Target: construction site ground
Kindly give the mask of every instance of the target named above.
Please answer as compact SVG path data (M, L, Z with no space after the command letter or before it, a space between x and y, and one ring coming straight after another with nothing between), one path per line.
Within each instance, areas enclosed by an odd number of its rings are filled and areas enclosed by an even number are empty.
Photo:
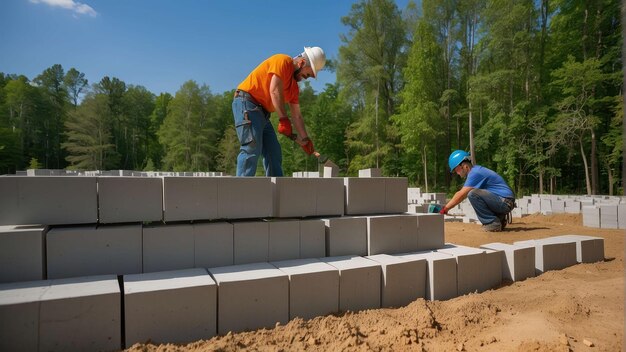
M536 214L516 219L501 233L485 233L479 224L466 224L458 222L446 222L445 227L446 242L476 247L491 242L513 243L514 241L570 234L597 236L604 238L605 261L591 264L580 264L561 270L548 272L521 282L504 282L501 286L479 294L469 294L445 301L430 301L419 299L404 307L341 313L307 320L295 319L284 325L278 325L274 328L225 335L184 345L147 343L134 345L127 351L622 351L624 344L624 230L599 229L583 227L581 214L561 214L546 216Z

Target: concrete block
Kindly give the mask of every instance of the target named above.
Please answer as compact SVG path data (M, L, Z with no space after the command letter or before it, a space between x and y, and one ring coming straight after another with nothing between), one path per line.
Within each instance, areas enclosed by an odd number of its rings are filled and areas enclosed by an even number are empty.
M230 331L237 332L262 328L273 328L277 322L284 324L289 320L289 280L287 274L268 263L255 263L215 268L208 269L218 285L218 333L224 335Z
M339 270L340 280L339 288L340 292L339 297L339 309L342 311L358 311L368 309L380 308L381 300L381 266L377 262L357 256L324 257L322 260L331 265Z
M44 236L48 230L47 226L36 225L34 226L20 225L22 226L0 226L0 283L5 283L23 281L44 280L46 274L44 269L45 265L44 258Z
M235 219L254 218L271 217L273 210L273 198L271 177L220 177L218 181L218 218L227 219Z
M551 202L552 210L553 213L565 213L565 202L566 201L553 199Z
M577 214L581 212L581 204L579 201L571 200L566 200L565 203L565 213L572 213Z
M420 251L442 248L445 242L444 221L444 216L439 214L419 214L416 216L417 220L418 232L417 249Z
M154 343L187 343L202 339L209 339L217 334L217 285L205 269L197 268L183 270L131 275L123 276L124 297L125 338L126 349L136 343L144 343L149 340Z
M362 178L344 177L345 193L345 215L373 214L381 214L385 213L385 203L386 199L385 190L385 178ZM406 203L402 206L406 207Z
M626 229L626 203L622 203L618 205L618 228L621 229Z
M397 255L406 259L413 260L420 260L425 259L427 263L426 296L427 300L445 300L457 297L457 265L455 257L450 255L433 251L423 251L419 252Z
M339 270L328 264L312 258L272 262L272 264L289 276L289 320L298 317L304 319L308 319L333 313L339 311Z
M203 268L234 265L234 232L232 223L224 222L217 222L213 223L193 223L194 253L194 267L199 268Z
M0 326L2 326L2 337L0 341L0 350L7 351L100 351L119 350L121 346L121 304L119 284L115 275L23 282L0 285Z
M576 244L574 240L564 239L544 238L544 239L521 241L514 242L513 244L517 246L528 247L535 247L535 271L537 275L550 270L559 270L576 264Z
M49 230L46 236L47 278L51 279L112 274L117 275L142 273L142 227L140 223L135 224L115 225L60 227L54 227Z
M406 212L408 202L407 197L408 179L405 177L396 177L394 178L385 178L385 213L402 213Z
M95 223L98 218L96 177L71 177L39 176L35 177L21 176L1 176L0 182L0 225L44 224L49 225Z
M163 177L163 204L164 208L163 217L165 222L174 221L200 220L207 219L216 219L218 216L217 210L218 182L219 178L213 177Z
M261 221L254 221L252 222L237 222L233 223L234 227L234 265L241 264L261 262L267 262L269 259L269 223Z
M318 258L326 256L325 223L322 219L312 219L310 220L300 220L300 258Z
M277 261L293 259L298 259L300 256L300 220L275 220L273 221L268 221L269 227L269 238L268 261Z
M314 192L316 196L316 203L315 216L340 216L344 214L344 185L343 178L318 178L316 179L310 179L314 186Z
M175 225L143 226L143 273L185 269L194 268L194 240L193 225L189 224L177 224Z
M527 278L535 276L535 247L521 247L509 244L499 243L488 243L490 244L481 245L480 248L498 251L501 253L502 271L502 277L512 281L521 281Z
M600 222L601 217L600 216L601 211L599 207L593 206L584 206L582 208L583 222L583 226L596 228L600 228L601 223Z
M273 213L275 217L301 217L316 215L316 200L315 185L312 179L306 178L272 177L271 181L273 185L274 207Z
M331 161L327 160L324 164L323 175L324 178L329 178L338 177L339 175L339 167Z
M552 200L550 199L543 199L543 197L540 201L540 206L542 215L543 214L550 214L553 212L552 207Z
M483 275L483 281L482 283L486 290L492 289L502 284L503 278L502 274L503 270L502 253L499 251L488 249L484 249L485 255L486 270Z
M335 218L324 219L325 224L326 252L326 256L367 255L367 218L363 217L341 217Z
M561 236L556 236L551 238L561 240L565 242L575 241L576 245L576 259L578 263L592 263L602 261L604 260L604 239L600 237L577 235L565 235Z
M601 204L603 205L599 205L600 211L600 227L603 228L618 229L618 208L617 204L613 205L608 205Z
M416 216L412 215L383 215L381 216L367 216L367 235L368 255L404 253L418 250L418 229Z
M382 172L380 168L369 168L367 169L363 169L359 170L359 177L382 177Z
M402 257L383 254L379 254L365 257L379 263L382 269L381 294L381 307L399 307L404 306L419 298L426 298L426 292L427 263L426 259L409 259Z
M437 250L438 252L451 255L455 257L457 262L457 293L459 296L474 292L482 292L491 288L486 285L486 281L483 277L488 269L485 251L474 248L462 247L448 244L443 248ZM501 270L501 266L497 269Z
M106 223L142 222L161 221L163 217L163 196L162 179L158 178L138 177L97 177L98 191L99 223Z

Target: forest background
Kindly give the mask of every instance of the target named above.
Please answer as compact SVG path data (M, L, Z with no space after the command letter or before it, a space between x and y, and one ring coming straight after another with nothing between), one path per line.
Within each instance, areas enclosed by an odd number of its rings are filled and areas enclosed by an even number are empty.
M474 162L501 173L519 196L535 193L570 194L623 194L623 83L621 5L619 0L423 0L419 6L412 2L402 10L391 0L363 0L354 4L348 14L338 20L345 26L338 57L328 61L326 69L336 71L337 80L318 93L306 82L301 85L300 103L307 127L317 149L340 166L342 175L355 176L360 168L381 167L385 176L405 176L424 192L453 192L463 181L450 174L446 161L452 149L470 150ZM30 168L105 170L221 171L233 175L239 147L234 127L231 106L234 91L212 92L209 85L192 80L183 83L175 94L151 92L141 85L127 85L122 78L105 76L92 85L78 68L54 64L35 77L0 72L0 175ZM289 139L279 136L283 151L283 166L286 176L295 171L319 170L315 157L308 156Z

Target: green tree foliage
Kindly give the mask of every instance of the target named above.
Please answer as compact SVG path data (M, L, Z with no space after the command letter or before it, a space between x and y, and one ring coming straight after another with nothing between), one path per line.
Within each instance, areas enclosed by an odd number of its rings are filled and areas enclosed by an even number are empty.
M61 147L63 133L63 128L66 116L66 107L68 94L64 82L65 73L61 65L56 64L46 69L33 80L40 88L46 105L45 110L46 117L43 122L44 159L43 161L45 168L62 168L65 166L63 153Z
M75 109L78 105L78 102L81 95L86 89L89 81L85 78L85 74L80 72L74 68L71 68L65 75L64 80L64 84L67 90L70 101Z

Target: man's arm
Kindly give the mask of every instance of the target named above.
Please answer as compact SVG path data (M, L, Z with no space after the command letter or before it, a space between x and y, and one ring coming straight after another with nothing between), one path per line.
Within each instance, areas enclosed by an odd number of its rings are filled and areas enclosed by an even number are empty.
M270 94L272 102L276 112L280 118L287 117L287 113L285 109L284 103L283 88L283 83L281 79L278 75L273 74L271 78L270 85Z
M462 187L459 191L455 193L455 194L450 201L446 204L442 210L442 213L447 213L447 211L451 209L460 203L466 198L469 193L473 188L474 187Z
M309 136L306 130L303 118L301 113L299 104L289 104L291 114L292 114L291 118L292 118L294 124L300 138L302 139Z

